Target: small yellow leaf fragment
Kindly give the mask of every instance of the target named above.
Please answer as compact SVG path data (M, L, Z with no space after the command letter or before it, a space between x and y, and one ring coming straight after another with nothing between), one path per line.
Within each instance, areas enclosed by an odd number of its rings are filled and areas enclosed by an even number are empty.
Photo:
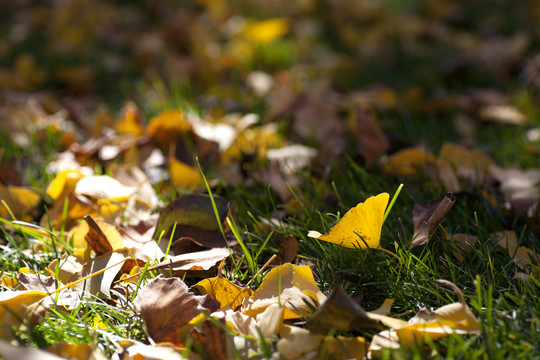
M21 217L35 208L40 198L38 194L29 188L13 186L5 186L0 183L0 217L6 218L10 211L17 218ZM6 203L7 207L2 202Z
M230 281L221 276L217 276L217 277L205 279L194 285L196 288L200 290L203 295L207 294L212 298L222 303L220 309L226 306L230 306L231 309L235 309L242 304L243 299L252 295L252 290L248 289L243 290L243 288L230 282Z
M25 314L30 305L44 298L47 294L46 292L38 291L28 291L10 291L0 292L0 337L5 337L11 335L11 327L21 325L24 318L25 318Z
M190 189L195 188L202 185L202 179L200 174L198 170L193 167L186 164L178 160L173 156L169 156L169 169L172 183L175 188L184 189Z
M258 289L251 298L245 298L242 310L244 313L251 316L255 316L263 311L271 305L280 303L284 305L284 319L295 319L307 314L308 307L304 301L321 303L327 298L320 290L316 284L311 269L307 266L297 266L287 263L273 269L266 275Z
M151 136L160 146L167 148L174 143L189 131L191 131L192 127L186 115L180 110L167 110L162 112L157 116L151 119L147 129L147 134Z
M308 236L340 245L341 246L352 248L379 248L379 244L383 218L385 210L389 200L389 193L382 193L378 195L368 198L364 203L360 203L355 207L349 210L343 217L328 233L323 235L315 231L309 231Z

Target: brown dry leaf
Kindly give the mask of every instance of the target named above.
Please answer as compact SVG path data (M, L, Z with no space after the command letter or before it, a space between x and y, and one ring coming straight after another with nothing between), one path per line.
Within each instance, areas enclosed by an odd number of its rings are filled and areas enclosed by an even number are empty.
M27 318L26 313L31 305L43 299L47 294L46 292L33 290L22 290L20 291L8 291L0 292L0 337L5 338L11 335L13 326L20 326Z
M285 238L282 234L278 234L282 239L279 247L277 257L272 263L273 264L281 265L285 263L291 263L296 257L298 249L298 240L292 235L287 235Z
M245 299L242 308L242 312L251 316L255 316L264 311L269 305L281 303L285 306L284 315L284 319L297 319L308 313L310 307L304 302L313 303L322 303L327 298L320 290L316 284L311 269L307 266L297 266L287 263L273 269L266 274L258 290L254 292L253 296Z
M345 291L339 284L334 289L324 302L320 306L311 316L308 320L306 325L308 329L315 333L326 334L332 329L339 331L352 331L359 328L370 328L383 330L378 320L372 319L368 313L351 297Z
M88 226L88 230L84 236L84 238L88 244L89 248L95 251L98 256L114 250L108 238L100 227L98 223L89 215L83 217Z
M230 256L230 250L226 248L214 248L209 250L178 255L169 258L149 268L150 270L167 269L171 269L175 271L202 270L207 270L216 265L216 263L221 261Z
M366 162L366 167L371 167L375 162L378 157L390 148L390 145L386 136L379 126L368 112L361 108L356 107L351 110L350 115L349 115L354 125L351 132L355 135L354 141L359 141L357 148L360 154L362 155Z
M415 204L413 210L413 220L415 237L410 246L409 249L422 245L428 242L430 236L453 206L456 200L452 193L448 193L443 199L430 201L425 205Z
M394 153L382 162L382 169L385 173L393 175L399 175L408 177L417 176L425 171L426 166L433 165L435 164L436 160L435 156L426 150L421 148L406 148Z
M228 360L227 351L226 335L223 328L214 323L214 321L219 322L224 326L226 321L223 319L213 319L215 320L206 319L194 329L190 333L191 337L200 345L206 355L206 358L210 358L218 360Z
M0 216L3 218L11 218L10 211L16 219L12 220L19 220L26 216L30 215L32 211L34 211L41 197L33 190L27 187L7 186L0 184Z
M438 157L437 164L439 176L447 191L457 192L461 189L458 178L462 178L468 180L471 185L483 185L486 176L489 172L490 168L494 163L492 159L477 149L471 150L459 145L448 142L444 142L440 150Z
M244 298L252 296L253 292L252 290L248 288L244 289L240 286L232 283L220 274L217 277L204 279L193 286L203 294L207 294L212 298L218 301L221 305L219 309L223 309L225 307L229 307L234 310L241 306Z
M101 218L95 220L89 215L84 216L85 222L81 222L70 230L67 235L67 241L69 242L73 241L73 247L75 251L75 255L80 257L84 261L89 261L93 249L97 255L101 255L107 252L120 249L123 245L123 240L120 234L113 225L106 224ZM90 228L88 221L93 221L95 223Z
M197 309L198 303L194 295L189 290L186 284L178 278L156 278L150 282L140 290L133 302L136 310L140 313L145 325L148 336L156 342L169 342L176 345L181 345L184 339L180 339L180 332L191 320L199 315Z

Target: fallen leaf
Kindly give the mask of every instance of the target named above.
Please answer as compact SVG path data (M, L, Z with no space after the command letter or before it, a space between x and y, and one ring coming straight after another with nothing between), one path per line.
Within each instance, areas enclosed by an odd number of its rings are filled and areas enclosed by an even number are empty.
M215 320L206 319L194 329L190 333L191 337L197 342L206 355L206 358L210 358L218 360L228 360L227 352L226 335L223 328L214 323L214 321L219 322L224 326L225 321L222 319L213 319Z
M342 331L347 332L355 330L359 328L370 328L383 330L378 320L372 319L368 313L338 285L334 289L324 302L320 306L311 316L308 320L306 325L309 330L315 333L326 334L331 330Z
M361 108L356 107L351 110L350 116L353 120L354 126L352 129L354 135L354 141L358 141L357 147L360 154L362 155L366 162L366 167L371 167L374 163L378 156L382 154L390 148L390 144L386 136L379 126L368 112Z
M256 315L256 325L263 337L268 338L274 338L278 334L283 323L285 311L285 307L281 304L272 304L266 308L263 312Z
M285 237L280 234L280 237L283 237L279 247L277 256L273 263L274 264L281 265L285 263L291 263L296 257L298 249L298 240L292 235L288 235Z
M271 270L266 274L260 286L254 293L252 297L245 299L242 308L242 312L251 316L255 316L263 311L269 306L273 304L283 304L285 308L284 311L284 319L296 319L306 315L310 308L306 303L321 303L327 298L320 290L316 284L313 275L309 266L296 266L289 263L286 263Z
M159 145L163 149L168 150L171 144L173 144L192 129L192 127L186 115L180 110L165 110L155 117L151 119L148 125L146 133L152 137L155 143Z
M136 136L140 136L144 134L144 129L142 125L142 121L141 116L137 107L134 102L128 102L123 108L120 116L117 120L115 125L115 129L118 133L123 134L131 134Z
M203 181L199 171L195 168L185 163L178 160L173 156L169 156L168 163L169 161L169 170L171 178L171 181L175 189L193 189L199 187L203 184Z
M399 175L409 177L423 174L426 166L435 164L436 160L435 156L426 150L421 148L406 148L394 153L382 162L382 169L385 173L393 175Z
M284 325L280 333L280 339L276 345L278 352L283 359L298 359L312 352L316 352L324 339L324 335L312 334L309 330L294 326ZM311 358L310 356L305 358Z
M437 161L437 165L439 177L443 183L447 191L457 192L461 189L459 178L467 179L471 185L483 185L490 168L494 163L492 159L477 149L468 149L462 146L448 142L444 142L440 150Z
M379 244L383 217L389 198L389 193L382 193L378 195L368 198L364 203L360 203L355 207L348 211L343 217L327 234L323 235L315 231L309 231L308 236L340 245L351 248L379 248Z
M355 337L351 337L339 336L335 337L327 336L324 341L323 349L326 344L327 348L326 355L332 356L332 359L339 360L357 359L361 359L365 358L366 354L366 349L367 345L364 338L359 336Z
M186 284L178 278L156 278L140 289L133 302L136 311L140 313L145 325L148 336L156 342L169 342L176 345L181 345L183 340L179 338L181 330L194 318L200 313L196 310L198 303L194 295L189 290Z
M230 256L230 250L226 248L214 248L209 250L178 255L169 258L151 267L150 270L167 269L171 269L175 271L202 270L207 270L214 266L217 263Z
M41 300L48 295L46 292L33 290L19 290L17 291L8 291L0 292L0 322L2 326L0 326L0 337L6 338L12 334L12 326L18 327L25 321L28 308L36 302Z
M10 212L16 218L12 220L21 220L26 214L26 216L30 215L32 211L34 211L41 197L36 192L31 189L26 187L10 186L5 186L0 183L0 216L3 218L11 218Z
M409 248L410 249L424 244L428 242L431 235L445 217L455 203L456 199L452 193L448 193L443 199L430 201L425 205L415 204L413 210L413 219L415 236Z
M210 197L202 194L188 194L174 200L161 209L159 218L153 238L158 239L162 232L166 233L176 224L196 227L203 230L214 231L218 231L220 227L216 219ZM229 207L229 202L223 198L218 196L214 196L214 201L218 211L220 221L223 223Z
M90 215L83 217L88 226L88 230L84 237L90 248L95 251L97 255L101 255L114 250L110 242L107 237L98 224Z
M240 286L232 283L220 274L217 277L209 278L202 280L193 286L203 294L207 294L212 298L220 302L221 305L219 309L223 309L225 307L229 307L234 310L241 306L244 298L252 296L253 292L252 290L248 288L244 289Z

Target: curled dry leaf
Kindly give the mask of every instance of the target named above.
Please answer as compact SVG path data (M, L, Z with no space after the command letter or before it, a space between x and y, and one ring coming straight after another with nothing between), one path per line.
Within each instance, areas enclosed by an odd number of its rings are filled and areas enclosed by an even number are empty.
M428 242L430 236L453 206L456 200L456 199L452 193L448 193L442 200L434 200L423 206L419 204L415 204L413 210L413 220L415 237L411 244L409 249L422 245Z
M156 342L169 342L176 345L180 345L184 339L180 339L180 333L185 326L200 313L196 310L198 303L193 293L190 292L186 284L178 278L156 278L140 289L134 301L135 310L140 313L145 325L148 335Z

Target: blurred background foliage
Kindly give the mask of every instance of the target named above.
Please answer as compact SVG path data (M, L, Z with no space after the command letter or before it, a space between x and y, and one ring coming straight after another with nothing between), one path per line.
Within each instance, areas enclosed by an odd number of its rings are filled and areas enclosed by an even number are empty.
M526 86L535 90L540 84L540 1L485 0L463 1L328 0L274 1L252 0L165 0L143 1L63 0L19 1L0 1L0 87L17 91L53 90L61 94L96 94L113 100L141 80L151 82L160 78L166 83L188 84L194 94L201 95L211 104L213 99L228 100L230 106L251 106L241 101L250 87L248 75L255 70L269 74L271 81L290 84L292 92L299 91L315 80L326 79L339 92L348 92L371 85L384 85L392 90L382 94L381 101L390 106L395 102L407 101L412 102L468 87L473 82L476 87L503 87L513 89Z

